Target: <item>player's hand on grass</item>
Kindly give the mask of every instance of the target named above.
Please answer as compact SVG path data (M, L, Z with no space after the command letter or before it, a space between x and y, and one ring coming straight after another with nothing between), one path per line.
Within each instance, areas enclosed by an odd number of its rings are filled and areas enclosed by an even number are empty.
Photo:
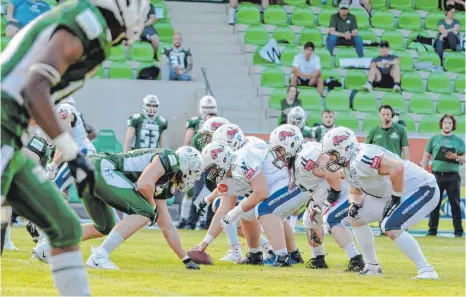
M186 269L191 270L200 270L200 266L193 261L193 260L189 258L183 261L183 262L186 268Z
M95 178L94 174L93 167L86 159L82 153L78 153L75 159L68 161L68 165L70 169L71 173L75 180L78 192L79 197L82 197L84 190L88 187L91 194L94 192Z
M203 241L204 242L202 242L195 247L195 249L199 250L200 251L205 251L207 249L208 245L208 243L207 243Z

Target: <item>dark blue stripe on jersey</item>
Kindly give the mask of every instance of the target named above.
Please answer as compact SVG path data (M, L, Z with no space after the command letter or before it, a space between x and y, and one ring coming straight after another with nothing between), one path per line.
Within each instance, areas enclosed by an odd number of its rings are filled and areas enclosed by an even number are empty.
M370 156L365 155L361 156L366 159L368 160L366 161L371 161L374 159L369 157Z

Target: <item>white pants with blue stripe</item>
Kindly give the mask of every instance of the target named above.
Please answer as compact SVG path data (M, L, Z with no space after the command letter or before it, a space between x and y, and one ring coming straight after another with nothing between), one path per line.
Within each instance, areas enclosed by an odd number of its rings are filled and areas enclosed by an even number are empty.
M72 177L67 162L63 162L60 166L56 175L53 181L61 192L63 192L69 188L71 186L72 182ZM95 154L96 153L94 150L85 148L80 151L86 156L90 156Z
M290 191L287 185L274 192L265 200L258 204L255 208L255 212L256 218L266 215L271 214L278 215L284 220L292 213L299 208L304 205L310 200L310 196L307 192L303 192L298 186L291 190Z

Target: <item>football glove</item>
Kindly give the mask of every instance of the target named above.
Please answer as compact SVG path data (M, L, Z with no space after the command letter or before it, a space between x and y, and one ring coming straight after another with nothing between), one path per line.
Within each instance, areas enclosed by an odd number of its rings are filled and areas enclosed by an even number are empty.
M34 243L38 243L39 239L40 239L40 235L37 229L37 226L31 222L30 221L26 224L26 228L29 233L31 236Z
M78 192L79 197L81 197L84 191L88 186L90 194L93 195L95 182L95 178L93 170L94 168L88 162L85 157L82 153L78 153L75 159L68 161L68 165L71 173L74 178Z
M401 197L392 195L390 200L385 204L383 212L383 216L382 220L391 215L393 211L397 208L400 203L400 198Z
M186 268L186 269L191 270L200 270L200 266L193 261L193 260L189 258L183 261L183 262Z
M199 216L205 215L204 214L205 212L210 203L208 200L205 199L208 197L203 197L197 206L197 212Z
M239 205L235 207L224 216L221 221L221 225L223 229L225 229L227 225L232 223L237 220L239 216L243 213L243 211L240 205Z
M348 216L356 220L359 219L359 215L358 212L361 207L362 209L362 204L358 202L351 202L349 205L348 212Z

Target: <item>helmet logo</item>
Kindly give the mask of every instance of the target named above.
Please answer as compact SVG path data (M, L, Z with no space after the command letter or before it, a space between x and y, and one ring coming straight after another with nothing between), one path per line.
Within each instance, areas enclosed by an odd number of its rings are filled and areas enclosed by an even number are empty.
M217 149L211 150L210 154L212 159L217 160L219 156L219 153L223 152L223 147L218 147Z
M219 127L223 125L223 123L219 122L213 122L211 125L211 129L214 131L218 129Z
M226 132L227 134L228 139L233 139L235 136L239 131L237 128L229 130Z
M61 119L65 119L69 117L68 116L71 114L67 111L69 110L63 109L59 109L58 114L58 115Z
M290 131L281 131L279 134L279 139L282 141L284 141L286 138L291 137L295 135L296 134Z
M333 137L333 143L335 146L339 145L344 141L349 139L348 135L338 135Z

